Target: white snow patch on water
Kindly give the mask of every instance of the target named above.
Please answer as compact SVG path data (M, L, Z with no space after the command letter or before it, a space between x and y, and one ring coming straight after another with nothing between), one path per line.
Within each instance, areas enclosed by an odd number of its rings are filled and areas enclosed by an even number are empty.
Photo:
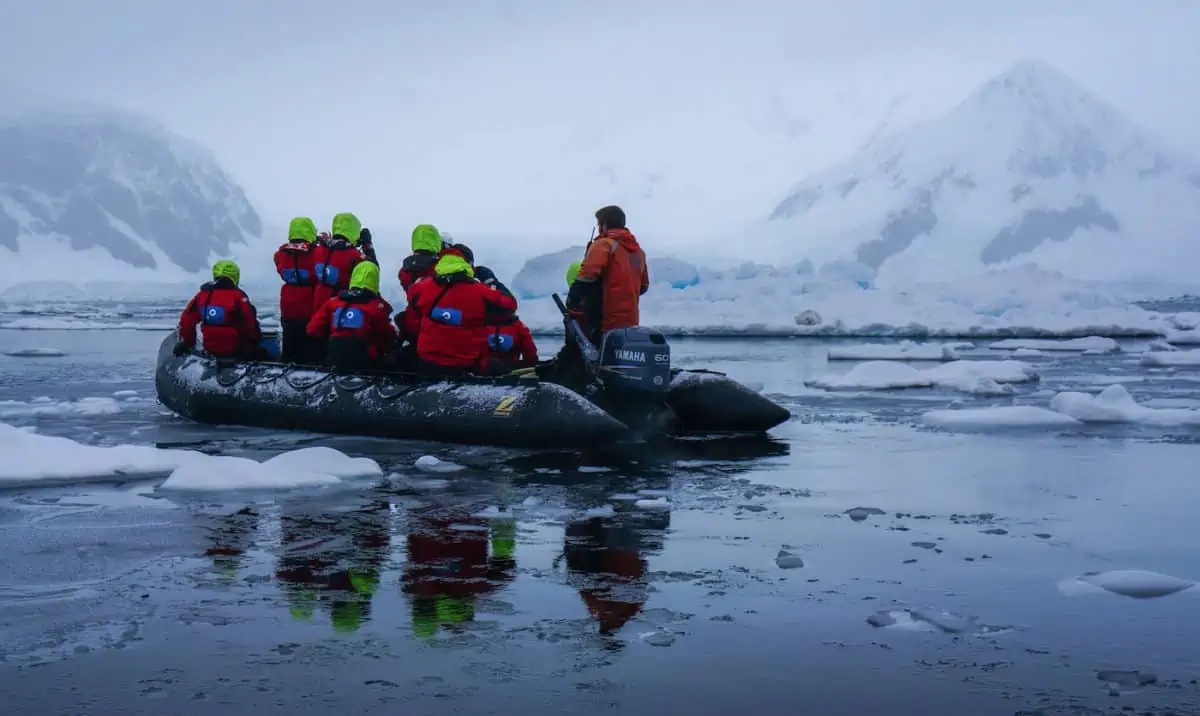
M871 361L858 364L844 375L834 375L807 381L805 385L832 390L882 390L912 388L944 387L980 395L1001 395L1011 393L1013 389L1006 384L1038 380L1038 373L1031 365L1020 361L980 361L958 360L922 370L892 361Z
M1029 358L1042 357L1046 356L1045 352L1037 349L1029 348L1019 348L1012 352L1013 357L1020 358L1027 357Z
M633 504L636 508L645 510L660 511L670 510L671 506L670 502L664 497L647 499L639 499Z
M1072 391L1058 393L1050 402L1050 409L1086 423L1135 423L1164 426L1200 425L1200 410L1185 408L1153 408L1138 404L1123 385L1115 384L1106 388L1098 395Z
M444 461L432 455L423 455L414 462L414 467L425 472L438 473L446 473L459 471L465 469L465 467L456 463L448 461Z
M1200 350L1182 350L1169 352L1147 352L1142 355L1141 364L1145 366L1158 367L1193 367L1200 366Z
M40 397L27 402L8 400L0 401L0 419L26 418L34 417L93 416L115 414L121 410L121 405L114 398L102 397L88 397L73 401L54 401L46 397Z
M1079 421L1072 417L1058 412L1035 406L997 406L992 407L952 410L938 410L925 413L919 419L924 423L940 427L1002 428L1017 427L1068 427L1081 425Z
M4 352L4 355L11 357L28 358L61 357L67 356L65 352L59 349L39 347L31 347Z
M86 445L64 437L48 436L0 422L0 485L18 485L51 482L79 482L114 477L125 478L170 475L162 487L171 489L222 490L253 488L280 488L337 482L339 478L382 475L378 464L366 458L352 458L331 448L317 447L283 453L261 464L251 459L211 455L189 450L162 449L137 445L101 446Z
M972 343L928 344L905 341L895 344L866 344L851 346L830 347L827 352L828 360L845 360L880 361L884 360L905 361L953 361L959 358L959 350L975 347Z
M1001 350L1012 350L1029 349L1041 351L1066 352L1076 352L1097 351L1105 353L1120 351L1120 345L1111 338L1096 336L1089 336L1068 340L1012 339L1002 340L991 344L989 348Z
M211 456L205 461L190 462L174 470L163 485L163 489L202 491L252 489L282 489L337 484L344 478L352 478L382 476L383 472L378 463L368 458L355 458L329 447L310 447L280 454L261 463L247 458L224 456Z

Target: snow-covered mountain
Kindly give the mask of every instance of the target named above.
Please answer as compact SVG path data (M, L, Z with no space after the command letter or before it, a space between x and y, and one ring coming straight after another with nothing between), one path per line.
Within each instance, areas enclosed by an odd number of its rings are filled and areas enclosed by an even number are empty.
M767 238L760 251L778 263L808 258L819 264L835 259L855 261L877 270L881 282L955 279L991 268L1030 262L1080 278L1195 281L1200 244L1200 163L1156 144L1119 113L1054 68L1037 61L1021 61L994 78L946 115L876 141L847 161L800 183L779 203L760 229Z
M136 280L175 281L205 272L215 258L241 255L262 234L262 222L241 188L225 173L210 152L145 119L106 109L64 104L5 89L0 113L0 285L39 280Z

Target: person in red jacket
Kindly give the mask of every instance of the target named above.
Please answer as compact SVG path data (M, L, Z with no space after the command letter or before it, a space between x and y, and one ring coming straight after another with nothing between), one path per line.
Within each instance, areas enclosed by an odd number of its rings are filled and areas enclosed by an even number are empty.
M350 288L331 299L314 314L307 327L308 335L317 339L328 338L325 361L329 365L344 370L361 370L379 367L395 346L397 335L391 319L392 306L379 295L379 267L372 262L361 262L355 269L350 281Z
M218 260L213 267L213 281L203 285L200 290L189 302L181 315L178 327L179 342L175 345L175 355L182 355L195 348L199 325L203 351L214 356L225 358L258 359L266 356L261 344L262 335L255 308L248 297L238 286L240 268L231 260Z
M443 250L443 242L439 231L433 225L427 224L415 226L411 238L411 246L412 254L404 259L398 277L402 288L406 293L416 281L422 278L433 278L435 266Z
M314 222L309 217L295 217L290 223L287 242L275 252L274 259L277 272L283 281L280 291L280 320L282 332L281 360L289 362L315 362L320 360L307 349L306 328L314 310L313 294L316 283L314 253L317 234Z
M339 293L349 288L349 282L354 269L358 264L368 259L358 247L363 231L360 220L353 213L340 213L334 217L332 225L332 234L330 238L317 243L313 256L316 284L313 294L313 308L314 312Z
M433 281L417 281L409 295L409 309L421 318L416 344L418 369L427 374L458 375L479 369L487 349L485 331L490 320L510 315L516 310L517 302L510 296L475 280L473 270L467 260L457 255L449 254L438 260Z
M535 366L538 361L535 343L529 328L513 313L508 318L487 327L486 340L488 349L481 369L486 375L502 375L518 369Z

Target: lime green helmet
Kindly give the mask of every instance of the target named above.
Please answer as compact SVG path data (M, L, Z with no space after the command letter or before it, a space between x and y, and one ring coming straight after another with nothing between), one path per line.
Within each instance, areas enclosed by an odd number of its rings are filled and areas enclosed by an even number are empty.
M303 241L309 243L315 243L317 234L315 224L311 218L307 217L294 217L290 223L288 233L288 241Z
M443 244L440 232L432 224L422 224L416 226L413 230L411 238L411 250L415 252L418 251L427 251L433 253L437 253L441 251Z
M362 226L361 222L354 213L338 213L333 219L331 232L333 236L340 236L346 239L351 243L356 245L359 243Z
M464 273L473 278L474 276L474 271L469 262L461 256L454 254L447 254L440 258L436 265L435 272L437 276L445 276L460 273Z
M581 262L576 261L568 266L566 272L566 282L568 286L572 285L575 281L581 267Z
M362 289L366 289L378 294L379 290L380 276L380 272L377 265L369 261L363 261L356 265L352 273L348 288L354 289L358 288Z
M227 278L231 280L236 286L239 282L240 276L240 269L234 261L226 259L222 259L217 261L213 266L212 273L214 279Z

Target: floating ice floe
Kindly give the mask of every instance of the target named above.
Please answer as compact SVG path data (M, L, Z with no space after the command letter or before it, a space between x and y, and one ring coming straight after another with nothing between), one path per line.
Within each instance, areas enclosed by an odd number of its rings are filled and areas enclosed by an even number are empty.
M927 344L904 341L894 344L868 344L832 347L827 350L827 360L872 361L951 361L959 359L959 350L974 347L972 343Z
M43 348L34 347L7 351L3 354L10 357L29 358L60 357L66 356L65 352L61 350L52 348Z
M1163 426L1200 425L1200 410L1174 407L1154 408L1138 404L1123 385L1117 384L1107 387L1097 395L1071 391L1058 393L1050 402L1050 409L1086 423L1136 423Z
M105 330L166 331L174 329L175 325L164 323L107 322L88 320L39 317L26 317L0 323L0 330L22 330L26 331L41 330L74 330L78 331Z
M1195 586L1194 582L1151 571L1141 570L1113 570L1102 572L1088 572L1076 577L1060 581L1058 586L1063 595L1076 596L1103 591L1133 598L1144 599L1164 597L1188 590Z
M659 497L655 498L645 498L639 499L634 502L634 506L639 509L654 511L665 511L670 510L671 506L670 502L664 497Z
M423 455L414 462L414 467L423 471L435 473L446 473L459 471L466 468L462 465L448 461L444 461L432 455Z
M1041 350L1030 348L1018 348L1011 353L1014 358L1032 358L1043 357L1047 354Z
M1200 367L1200 350L1182 350L1166 352L1147 352L1142 355L1141 364L1145 366L1160 367Z
M95 446L82 444L67 438L46 435L0 423L0 453L6 457L0 464L0 484L21 485L45 482L81 482L95 479L168 476L162 487L172 489L201 490L280 488L337 482L339 478L382 475L378 464L366 458L352 458L331 448L315 447L284 453L262 463L246 458L209 455L191 450L162 449L137 445Z
M73 401L55 401L45 396L28 401L16 401L8 400L0 401L0 419L56 417L69 416L95 416L119 413L122 405L113 398L103 397L88 397Z
M843 375L832 375L808 381L805 385L832 390L877 390L942 387L979 395L1001 395L1014 392L1009 384L1036 381L1038 372L1030 365L1021 361L983 361L957 360L925 369L919 369L900 363L889 361L870 361L856 365Z
M358 478L382 476L383 472L378 463L368 458L355 458L329 447L309 447L280 454L261 463L247 458L227 456L208 456L209 460L189 462L175 469L163 484L163 489L184 490L198 490L282 489L335 484L346 478Z
M1116 352L1120 350L1119 344L1111 338L1095 336L1090 336L1065 340L1031 339L1007 339L992 343L989 347L993 349L1004 350L1014 350L1029 349L1041 351L1060 352L1082 352L1094 351L1102 353Z
M949 428L1005 428L1028 427L1049 427L1058 428L1078 426L1082 423L1069 415L1036 406L996 406L994 407L974 408L955 410L937 410L924 413L920 419L923 423L934 426Z
M948 612L941 612L908 608L899 608L877 612L867 618L867 623L873 627L915 631L940 631L944 633L959 635L988 636L1010 631L1012 627L988 625L973 617L965 617Z

